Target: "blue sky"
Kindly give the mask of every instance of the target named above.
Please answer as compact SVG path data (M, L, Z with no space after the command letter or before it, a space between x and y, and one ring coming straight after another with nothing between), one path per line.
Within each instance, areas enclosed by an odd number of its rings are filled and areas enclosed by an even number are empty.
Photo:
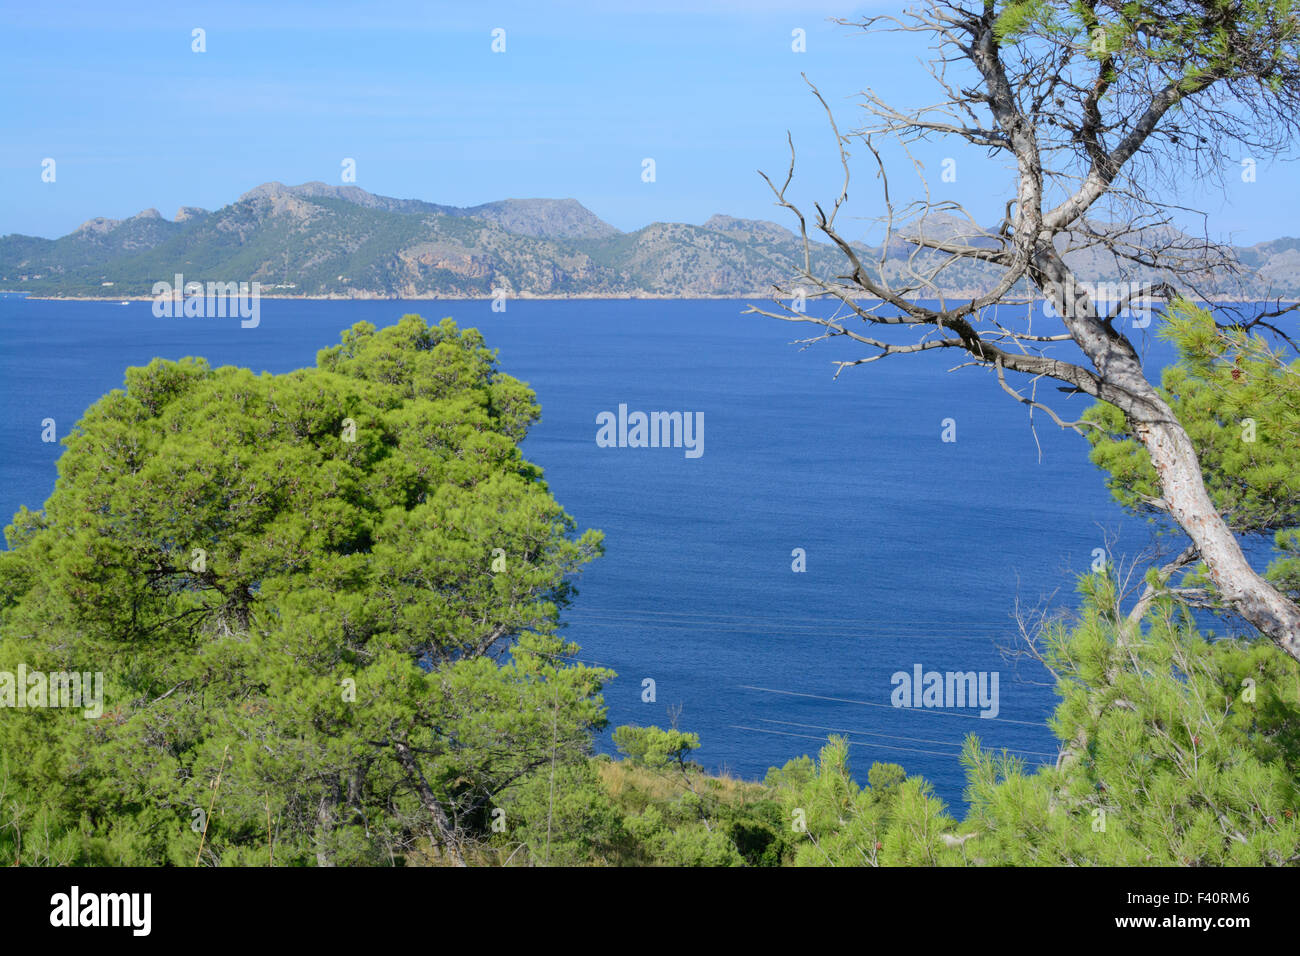
M464 206L509 197L574 197L618 228L634 229L656 220L700 222L717 212L789 223L754 170L784 174L789 129L800 154L795 199L833 199L840 176L825 118L799 77L804 70L828 97L844 129L853 127L855 93L869 87L904 105L937 99L918 60L926 53L912 37L868 36L828 20L897 9L894 3L701 0L499 3L175 3L22 5L6 0L0 19L0 96L5 104L4 136L0 141L0 231L58 237L95 215L121 218L153 206L170 218L181 204L217 208L264 181L339 183L342 160L356 159L357 185L381 194ZM1227 194L1190 185L1183 200L1209 213L1211 234L1245 243L1300 233L1297 167L1261 164L1255 184L1229 174ZM942 143L917 150L938 196L964 201L982 222L999 216L1010 175L982 153ZM866 167L860 165L851 213L873 217L877 192ZM939 186L939 167L945 156L957 158L958 182ZM191 52L191 30L205 29L207 53ZM648 156L656 162L656 182L641 182L641 163ZM791 51L791 30L806 30L807 53ZM506 53L491 52L491 30L506 30ZM41 182L41 161L56 159L56 182ZM893 188L911 187L900 169Z

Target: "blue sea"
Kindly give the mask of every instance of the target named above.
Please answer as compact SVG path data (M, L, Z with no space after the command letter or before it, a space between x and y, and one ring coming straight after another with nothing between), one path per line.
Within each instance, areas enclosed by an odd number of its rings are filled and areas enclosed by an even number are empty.
M793 345L813 328L745 314L742 301L510 301L502 314L485 301L262 301L259 327L242 329L238 319L155 319L150 303L52 302L0 295L0 513L41 506L53 488L61 445L41 443L42 419L55 418L60 439L98 397L121 384L127 366L190 355L277 373L315 364L315 354L358 320L388 326L409 312L480 328L506 372L531 384L544 411L523 447L579 527L604 530L607 553L588 567L564 622L583 659L613 668L619 676L605 688L611 725L672 723L701 735L700 763L750 779L819 747L830 733L848 734L859 780L874 761L895 762L928 778L942 797L960 811L965 779L956 756L967 733L1035 764L1053 762L1057 748L1044 723L1056 700L1047 672L1021 655L1015 609L1073 608L1075 576L1089 567L1099 546L1133 558L1152 543L1152 530L1114 505L1081 437L1016 404L984 369L947 370L961 359L932 352L848 368L836 380L832 361L865 354L835 343ZM622 404L630 410L704 413L704 454L690 459L681 448L598 448L596 417ZM923 670L998 672L998 716L982 719L978 709L894 708L892 674ZM1091 401L1042 384L1038 395L1072 419ZM1171 356L1147 336L1148 361L1158 367ZM796 549L803 549L806 571L793 571Z

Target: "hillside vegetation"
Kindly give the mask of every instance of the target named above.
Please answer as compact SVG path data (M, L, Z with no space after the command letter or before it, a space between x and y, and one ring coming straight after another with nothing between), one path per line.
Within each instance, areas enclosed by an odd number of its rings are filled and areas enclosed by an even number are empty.
M802 267L803 246L792 231L774 223L716 215L703 224L654 223L632 232L622 233L573 200L515 199L462 208L377 196L356 187L310 183L294 187L269 182L214 212L185 206L173 222L151 209L125 220L93 219L57 241L14 234L0 238L0 288L53 296L148 296L156 283L182 273L187 281L261 282L263 294L356 297L486 297L501 289L511 296L762 296ZM1298 240L1284 239L1237 251L1240 259L1257 276L1235 290L1238 294L1281 295L1300 293ZM916 263L908 263L912 248L896 235L885 250L872 246L865 235L860 251L867 267L901 284ZM949 295L973 295L995 284L999 271L975 260L946 268L940 290ZM1094 281L1155 279L1140 269L1122 271L1114 260L1083 249L1069 255L1082 277ZM935 212L909 227L930 236L956 237L978 244L994 241L969 222ZM811 245L813 273L833 278L843 270L843 258L827 244Z

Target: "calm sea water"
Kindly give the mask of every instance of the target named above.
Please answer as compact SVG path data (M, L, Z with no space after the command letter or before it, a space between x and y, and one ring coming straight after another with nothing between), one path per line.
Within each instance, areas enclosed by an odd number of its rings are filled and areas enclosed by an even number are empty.
M741 314L745 303L728 301L513 301L499 314L485 302L350 302L262 301L260 327L244 330L235 319L156 319L149 303L42 302L0 295L0 513L41 505L52 490L61 446L41 443L41 420L55 418L61 438L92 401L122 383L125 367L186 355L278 373L314 364L316 353L357 320L388 326L409 311L482 329L505 371L533 385L544 413L523 448L544 470L552 492L580 524L605 531L607 553L584 573L566 624L584 659L611 667L620 675L605 690L612 725L677 722L702 736L701 763L751 778L819 746L830 732L850 734L859 779L873 761L896 762L929 778L947 801L961 805L963 777L956 755L968 732L1037 764L1054 760L1055 745L1043 722L1056 702L1047 674L1036 663L1005 658L1000 648L1016 648L1015 605L1074 605L1074 577L1115 534L1119 551L1134 555L1150 543L1150 531L1114 506L1081 438L1038 418L1038 449L1026 410L1003 393L987 372L970 368L945 374L954 356L898 357L832 375L831 359L860 355L823 344L804 350L790 344L810 328ZM892 708L892 673L924 670L999 672L999 714L984 720L973 711ZM704 412L704 455L690 460L681 449L598 448L596 416L622 403L630 410ZM1072 418L1087 406L1048 387L1042 393ZM806 573L791 570L795 548L806 551ZM942 442L943 420L955 420L956 442ZM646 678L655 681L655 702L642 701Z

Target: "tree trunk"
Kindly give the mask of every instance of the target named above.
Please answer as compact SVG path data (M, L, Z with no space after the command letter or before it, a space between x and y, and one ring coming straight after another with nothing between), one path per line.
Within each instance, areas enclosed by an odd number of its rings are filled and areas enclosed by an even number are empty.
M1214 505L1206 489L1200 463L1188 434L1144 374L1139 357L1127 340L1101 322L1090 299L1076 292L1080 287L1053 246L1038 251L1030 271L1041 290L1055 302L1072 337L1105 382L1121 391L1123 398L1108 398L1124 413L1138 439L1145 445L1159 478L1165 508L1184 530L1198 549L1224 601L1292 657L1300 661L1300 609L1251 567L1238 541Z
M407 775L409 781L429 815L436 831L436 839L444 853L448 855L454 866L463 867L467 865L461 853L452 827L444 809L428 784L416 759L406 744L394 741L394 746L398 759Z
M316 837L316 859L318 867L331 867L336 865L326 852L326 838L335 826L340 787L337 777L327 785L326 793L322 797L318 807Z

